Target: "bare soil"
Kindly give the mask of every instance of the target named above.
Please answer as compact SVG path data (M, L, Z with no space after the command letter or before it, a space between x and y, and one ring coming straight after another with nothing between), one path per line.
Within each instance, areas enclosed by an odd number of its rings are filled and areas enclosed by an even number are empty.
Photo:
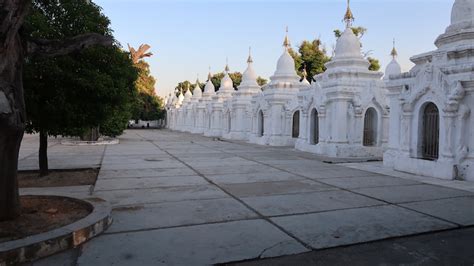
M69 198L44 196L23 196L21 199L21 216L13 221L0 222L0 243L19 239L53 230L73 223L89 215L92 211L92 207L87 203L77 200Z
M44 187L64 187L73 186L92 185L96 182L99 171L98 169L79 169L75 170L51 170L48 176L40 177L38 171L32 171L18 172L18 179L20 188Z

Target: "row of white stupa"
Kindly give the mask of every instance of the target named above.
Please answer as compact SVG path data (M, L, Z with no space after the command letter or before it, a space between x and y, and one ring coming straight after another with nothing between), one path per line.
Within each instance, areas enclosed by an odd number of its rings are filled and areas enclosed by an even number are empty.
M397 170L440 178L474 180L474 118L470 111L474 104L474 0L456 0L452 10L451 25L436 41L437 50L411 58L416 65L411 71L402 74L400 66L396 60L396 49L392 51L393 59L386 69L385 76L382 81L383 73L368 70L370 64L362 55L360 42L351 29L353 16L349 6L345 14L346 29L337 41L334 58L326 64L327 71L314 77L315 82L311 84L297 75L294 61L288 51L290 45L289 38L285 37L283 54L279 59L275 73L270 79L270 83L262 88L258 84L250 55L248 59L248 67L243 74L242 82L236 91L228 74L228 65L217 94L209 77L203 93L198 85L193 94L188 90L185 95L171 96L167 101L167 127L173 130L183 131L236 140L243 140L262 145L293 146L297 149L331 157L350 158L384 158L384 164Z

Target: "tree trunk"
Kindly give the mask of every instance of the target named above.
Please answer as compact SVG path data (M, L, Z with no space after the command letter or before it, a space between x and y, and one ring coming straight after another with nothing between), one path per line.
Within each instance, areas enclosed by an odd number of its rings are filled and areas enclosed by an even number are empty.
M20 145L23 138L25 122L25 109L23 95L22 73L23 55L23 48L18 32L22 24L27 10L26 1L10 1L0 1L0 113L0 221L14 219L20 214L20 208L17 175L18 160Z
M46 176L49 174L48 159L47 151L48 147L48 134L42 131L40 133L39 158L40 177Z
M14 219L19 215L20 211L19 195L18 191L17 172L19 150L21 141L23 137L23 128L19 127L7 127L0 123L0 221Z

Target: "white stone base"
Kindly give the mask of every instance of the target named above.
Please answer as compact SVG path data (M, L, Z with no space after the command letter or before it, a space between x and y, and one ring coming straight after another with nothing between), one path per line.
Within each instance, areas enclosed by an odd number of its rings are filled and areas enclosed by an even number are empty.
M215 130L210 130L204 133L204 136L209 137L220 137L222 136L222 132L219 130L217 130L213 129Z
M341 144L333 144L321 143L314 145L309 144L306 142L300 140L296 142L295 148L298 150L312 153L325 156L337 158L352 158L375 159L382 159L383 155L383 148L378 146L376 147L367 147L359 145Z
M392 151L389 151L384 154L384 165L392 168L397 171L418 175L448 180L454 180L456 176L455 175L455 166L453 162L445 161L437 160L439 161L432 161L415 158L410 158L405 155Z
M283 136L272 136L268 137L268 145L273 146L281 146L279 147L288 146L293 146L294 148L297 139L289 137Z
M244 132L236 132L234 131L223 135L222 137L225 139L234 140L244 141L249 140L249 139L248 135Z

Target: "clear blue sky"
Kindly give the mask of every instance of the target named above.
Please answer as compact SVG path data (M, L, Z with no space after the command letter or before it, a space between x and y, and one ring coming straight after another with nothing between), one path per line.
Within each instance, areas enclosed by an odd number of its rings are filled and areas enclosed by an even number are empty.
M268 79L275 70L276 62L281 54L285 28L288 24L290 40L294 46L304 41L320 37L330 54L336 41L332 30L343 27L342 18L345 12L346 0L94 0L111 20L116 37L125 48L128 43L136 47L142 43L150 44L154 55L149 61L153 75L157 78L156 90L159 95L163 96L171 92L178 82L184 80L195 81L198 74L202 81L206 79L209 65L213 72L223 71L228 56L231 71L245 71L248 47L252 46L254 62L257 74ZM384 69L390 58L389 54L392 46L392 39L396 37L400 63L404 71L408 71L412 65L408 58L414 55L435 49L434 40L449 24L451 7L454 0L351 0L351 6L356 19L355 26L365 26L368 30L362 41L364 51L372 51L372 55L380 60Z

